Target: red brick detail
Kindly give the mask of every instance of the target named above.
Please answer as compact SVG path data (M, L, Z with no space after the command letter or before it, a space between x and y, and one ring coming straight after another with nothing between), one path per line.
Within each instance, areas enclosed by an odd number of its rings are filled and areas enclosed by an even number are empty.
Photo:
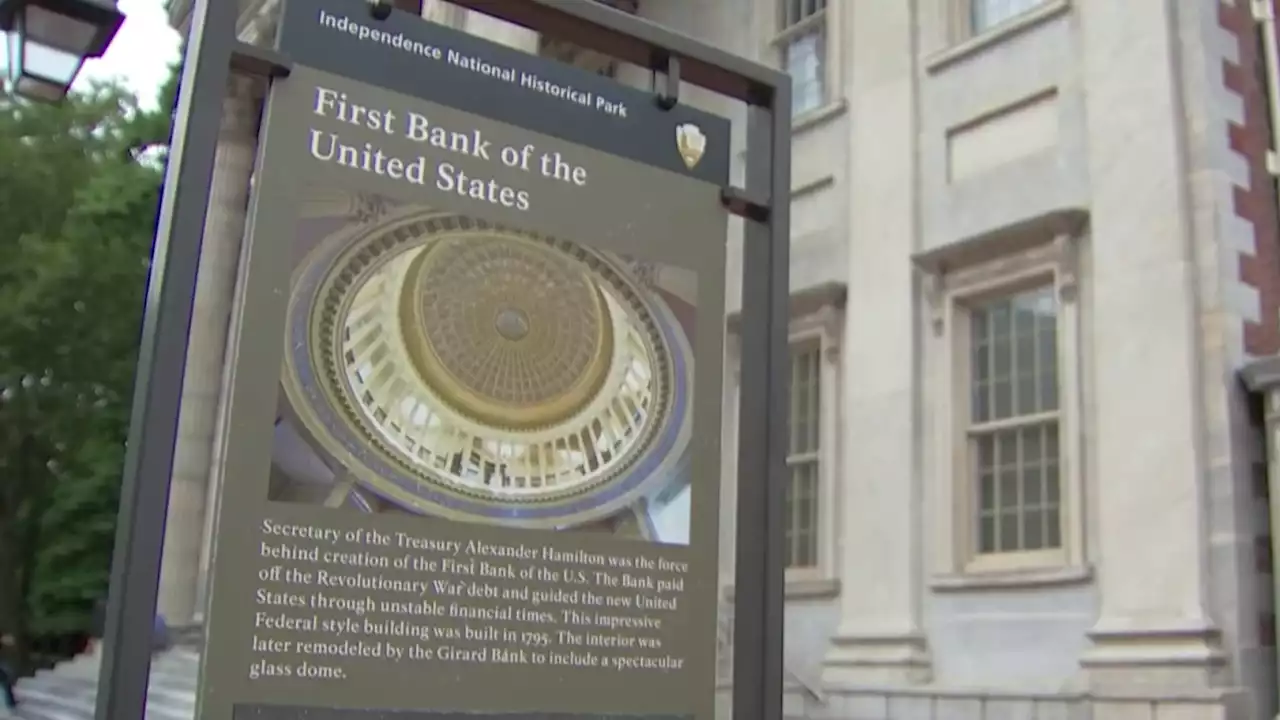
M1237 216L1251 225L1254 237L1254 253L1242 253L1238 259L1238 277L1241 282L1257 291L1260 299L1260 322L1246 321L1244 327L1244 349L1247 355L1260 356L1280 353L1280 220L1278 216L1275 184L1266 167L1266 158L1270 143L1270 130L1268 124L1268 102L1261 69L1262 51L1258 46L1256 27L1248 0L1237 0L1233 6L1219 1L1218 23L1237 39L1239 63L1224 61L1223 78L1226 87L1243 99L1244 123L1232 123L1228 130L1230 148L1245 158L1249 169L1248 187L1234 187L1233 208Z

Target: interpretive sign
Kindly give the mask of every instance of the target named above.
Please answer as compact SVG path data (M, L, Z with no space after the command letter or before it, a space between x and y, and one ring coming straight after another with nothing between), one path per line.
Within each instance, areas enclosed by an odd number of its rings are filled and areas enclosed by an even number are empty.
M648 92L402 14L375 21L363 0L302 0L287 3L278 46L296 65L268 97L234 332L225 454L199 715L203 720L433 718L712 718L714 702L721 389L727 213L719 199L729 166L729 123L682 105L663 111Z

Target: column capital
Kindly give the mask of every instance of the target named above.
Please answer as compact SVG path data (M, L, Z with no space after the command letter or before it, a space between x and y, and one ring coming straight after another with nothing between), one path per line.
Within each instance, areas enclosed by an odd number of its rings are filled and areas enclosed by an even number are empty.
M265 96L265 85L260 79L233 75L228 81L227 90L224 100L221 123L221 136L224 140L250 142L256 138L261 114L262 103Z
M236 74L232 74L227 81L227 101L232 103L236 102L245 103L261 100L265 95L265 89L262 82L259 78Z

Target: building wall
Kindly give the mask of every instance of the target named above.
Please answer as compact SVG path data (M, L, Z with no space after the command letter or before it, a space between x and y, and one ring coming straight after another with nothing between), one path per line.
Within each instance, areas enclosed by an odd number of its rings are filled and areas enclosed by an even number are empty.
M1219 122L1226 126L1225 138L1217 132L1210 135L1222 172L1216 189L1223 205L1220 252L1226 309L1241 322L1224 333L1222 355L1228 369L1237 369L1242 362L1280 352L1280 301L1278 266L1280 245L1274 170L1269 168L1268 155L1274 146L1263 54L1263 23L1273 22L1244 2L1221 2L1211 22L1208 71ZM1258 707L1275 710L1274 681L1276 677L1274 563L1266 504L1269 498L1262 441L1252 430L1260 420L1237 390L1229 396L1229 424L1235 458L1232 506L1241 520L1238 533L1214 550L1220 555L1233 555L1242 568L1256 570L1254 582L1240 589L1236 648L1243 682L1253 688ZM1274 13L1275 3L1263 3Z
M791 669L838 687L840 639L862 621L922 635L926 672L895 677L939 688L997 688L1010 692L1139 687L1165 692L1190 678L1204 689L1247 687L1246 716L1271 716L1275 696L1270 577L1255 422L1233 377L1246 358L1272 349L1276 310L1270 291L1275 223L1260 86L1237 67L1257 55L1247 4L1051 2L980 38L958 37L959 0L922 0L901 5L849 3L828 9L829 45L841 47L827 105L795 122L792 291L838 282L848 285L847 321L835 336L844 391L832 434L839 446L823 499L838 507L828 547L840 591L837 597L804 597L802 583L793 583L787 623ZM930 338L929 278L885 280L913 260L1008 257L992 247L1011 235L1055 235L1063 217L1080 219L1071 231L1079 335L1073 340L1079 465L1079 557L1061 577L990 583L944 577L951 538L930 521L951 496L935 493L948 461L924 418L943 407L938 344ZM779 60L769 43L773 4L760 0L745 43L741 21L695 34L767 62ZM918 572L880 581L905 600L897 614L846 597L887 554ZM847 511L853 495L883 514L892 502L922 500L909 535L853 527L868 511ZM873 391L849 390L855 378L886 383L922 410L891 432ZM878 445L896 446L896 458L870 452L856 431L863 413L878 418ZM642 3L640 12L677 27L703 29L706 23L670 18L671 3ZM1146 450L1105 437L1139 426L1160 439ZM905 338L880 323L906 309L916 332ZM893 478L917 488L895 495L860 486ZM879 358L862 357L851 333L879 345ZM1142 515L1166 509L1178 513L1177 521L1147 523ZM1159 547L1189 564L1149 564ZM1172 368L1157 378L1145 376L1144 363L1161 363ZM1154 418L1149 410L1177 405L1174 417ZM736 448L726 443L725 467L732 469ZM904 378L880 363L913 369ZM894 550L868 540L899 540Z
M922 24L920 41L924 58L916 73L921 114L919 186L922 219L918 249L926 252L995 233L1062 211L1085 207L1090 203L1083 78L1080 72L1082 47L1073 15L1065 7L1004 35L991 37L989 44L959 53L947 39L948 10L936 3ZM1097 586L1084 574L1035 588L962 586L926 594L925 622L928 627L935 682L948 685L1054 691L1073 685L1097 610Z
M827 1L824 101L794 119L792 190L793 339L816 350L820 439L817 451L816 561L788 572L787 655L790 713L846 717L892 704L898 714L971 713L975 694L1005 699L1019 716L1079 698L1119 713L1116 696L1136 693L1187 717L1272 717L1275 709L1274 618L1261 451L1250 406L1233 378L1246 359L1280 351L1275 192L1266 164L1265 94L1252 68L1261 57L1247 1L1049 0L977 36L967 29L968 0ZM1024 272L1049 276L1061 319L1058 335L1064 543L1053 563L978 572L964 512L970 497L960 483L961 330L974 299L1015 284ZM639 15L772 65L781 59L775 0L696 2L640 0ZM722 568L725 628L731 620L738 373L726 372ZM531 33L431 1L423 14L534 52L539 40ZM742 109L691 87L681 99L735 119L735 181L741 181L745 130ZM735 224L729 237L730 370L737 366L734 318L740 308L741 249ZM647 87L649 74L628 68L618 79Z

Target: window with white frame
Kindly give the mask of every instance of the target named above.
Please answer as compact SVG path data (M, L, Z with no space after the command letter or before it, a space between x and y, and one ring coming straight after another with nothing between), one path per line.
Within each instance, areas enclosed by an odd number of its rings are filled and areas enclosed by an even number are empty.
M983 301L968 307L969 400L967 429L972 500L974 511L974 556L1054 550L1062 546L1062 499L1060 486L1058 332L1058 308L1053 285L1046 285Z
M797 116L821 107L827 101L826 60L827 34L826 30L827 0L780 0L778 26L779 30L774 42L781 56L782 66L792 77L792 115Z
M785 509L786 523L787 568L815 568L818 564L819 542L819 499L820 479L819 456L822 416L820 407L822 360L821 343L817 340L793 344L790 363L790 400L788 430L788 484Z
M970 4L970 25L972 34L977 35L987 31L1031 10L1048 0L967 0Z
M925 364L932 407L926 463L932 480L928 494L935 539L931 582L935 588L1019 585L1026 582L1074 582L1090 574L1085 542L1084 466L1086 375L1088 303L1083 286L1080 248L1087 240L1074 234L1083 222L1082 213L1041 218L1043 225L1017 238L1017 249L988 247L964 256L944 250L917 258L926 275L925 292L932 338Z

